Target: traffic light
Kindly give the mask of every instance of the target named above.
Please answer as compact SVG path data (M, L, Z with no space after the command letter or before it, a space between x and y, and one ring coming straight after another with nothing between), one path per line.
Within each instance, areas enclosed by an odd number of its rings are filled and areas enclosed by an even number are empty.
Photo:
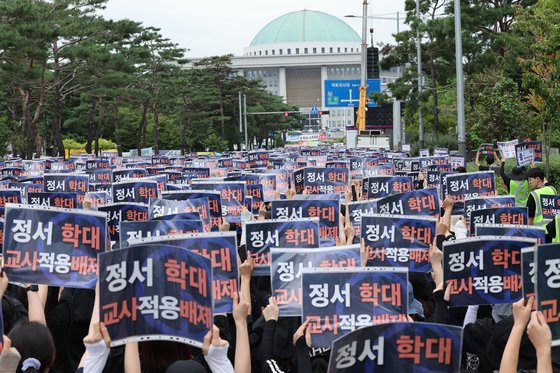
M322 117L324 115L329 115L330 113L330 111L328 110L322 110L324 111L319 111L319 116Z
M367 47L367 65L366 69L367 73L367 79L378 79L380 74L379 67L379 49L375 47Z

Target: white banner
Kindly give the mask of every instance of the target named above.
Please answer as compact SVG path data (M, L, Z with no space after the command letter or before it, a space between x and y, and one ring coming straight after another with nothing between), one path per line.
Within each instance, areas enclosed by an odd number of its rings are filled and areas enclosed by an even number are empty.
M517 139L505 142L497 142L497 145L501 153L503 159L514 159L515 157L515 145L519 144Z

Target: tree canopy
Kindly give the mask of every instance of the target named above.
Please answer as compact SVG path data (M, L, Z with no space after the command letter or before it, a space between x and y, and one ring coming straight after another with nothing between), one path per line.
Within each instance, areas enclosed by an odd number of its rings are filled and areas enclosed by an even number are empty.
M87 152L97 153L101 150L100 139L108 139L114 142L119 152L151 146L156 154L162 149L202 150L216 146L221 149L231 149L235 143L240 145L238 92L247 95L248 111L280 111L291 110L281 99L268 93L261 81L252 81L231 73L231 55L211 57L192 63L185 58L186 50L162 36L159 29L130 20L108 20L98 14L108 0L5 0L0 3L0 153L5 154L10 146L14 153L28 159L42 154L65 155L65 139L83 143ZM249 137L261 141L275 136L277 130L289 128L297 122L278 115L265 118L250 118Z
M548 139L548 144L560 146L560 132L551 125L558 116L553 114L557 107L555 92L558 79L556 63L558 59L558 12L559 2L554 0L470 0L461 2L462 39L463 47L463 69L465 77L465 112L467 139L470 148L476 148L480 143L530 138ZM456 120L454 6L454 2L449 0L420 0L420 18L416 14L416 0L406 0L406 22L411 28L396 35L396 44L382 45L382 51L385 56L380 66L385 69L396 66L406 66L401 77L389 86L394 97L408 102L404 114L409 139L417 140L418 106L422 105L424 109L425 127L428 137L456 135ZM417 29L419 33L422 52L423 96L418 97L417 59L416 55Z

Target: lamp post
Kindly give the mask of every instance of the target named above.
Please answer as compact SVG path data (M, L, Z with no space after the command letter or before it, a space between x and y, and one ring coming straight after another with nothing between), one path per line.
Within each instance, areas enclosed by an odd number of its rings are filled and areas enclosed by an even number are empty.
M460 0L454 0L455 34L456 64L456 78L457 84L456 88L457 92L457 113L458 147L459 155L466 156L466 142L464 116L464 88L463 84L462 43L461 20Z
M243 139L243 115L242 100L242 96L241 92L238 92L239 113L239 122L240 142L240 150L242 149Z
M364 131L366 123L366 111L367 99L366 95L367 89L367 73L366 69L367 65L367 0L363 0L363 5L362 27L361 60L361 76L359 92L359 104L357 116L357 125L358 131Z
M395 128L399 131L399 139L398 146L400 147L402 142L404 141L405 135L404 127L400 121L400 101L395 99L394 108L394 116L399 116L398 120L395 124ZM346 15L343 17L350 18L363 18L381 20L387 20L396 21L396 33L399 34L400 32L400 13L396 11L396 17L378 16L368 16ZM397 66L397 78L401 78L401 66ZM372 41L370 42L373 48L373 29L374 28L370 29Z
M243 98L243 106L244 118L245 146L245 150L248 151L249 149L248 137L247 126L247 111L246 100L246 96L244 93Z

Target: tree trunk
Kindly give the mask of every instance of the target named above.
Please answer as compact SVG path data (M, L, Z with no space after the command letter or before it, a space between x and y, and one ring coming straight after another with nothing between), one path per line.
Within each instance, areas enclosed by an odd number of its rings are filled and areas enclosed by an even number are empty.
M34 140L35 150L35 157L40 158L41 154L42 142L42 138L39 132L37 127L40 117L41 111L44 101L46 92L45 75L46 66L44 63L42 67L40 86L40 90L38 102L35 108L34 114L31 122L31 126L32 136Z
M99 139L101 138L104 121L104 97L99 97L99 112L98 119L95 131L95 152L96 156L99 156Z
M55 39L52 44L53 52L53 101L52 105L53 117L52 129L53 145L53 154L56 155L65 157L65 151L61 133L62 124L61 103L62 99L61 94L61 81L60 76L61 74L60 63L58 55L58 50L57 39Z
M119 105L119 98L115 96L114 107L113 118L114 128L115 140L117 147L118 156L122 158L122 148L120 136L120 126Z
M220 117L221 123L221 135L223 139L225 136L225 127L224 114L223 95L221 91L220 94L220 111L221 119Z
M20 89L21 104L22 116L22 124L23 140L21 156L26 159L31 159L32 157L34 140L32 130L31 119L31 115L29 105L29 100L30 94L28 90Z
M546 132L544 133L543 140L543 146L545 151L546 159L545 167L546 169L546 176L547 180L550 180L550 149L552 138L552 123L548 123L548 131ZM548 140L545 140L547 133L548 132ZM543 126L543 127L547 127L546 122Z
M437 88L436 75L435 62L433 56L433 52L430 52L430 70L432 84L433 106L434 120L433 118L434 133L438 134L439 128L439 116L438 97Z
M96 99L93 95L90 99L90 111L88 127L86 147L85 146L86 153L91 154L92 152L92 144L94 140L96 121L95 123L96 103L97 103Z
M155 101L152 105L152 111L154 119L153 140L154 155L159 155L159 116L156 102Z
M187 97L183 97L184 116L183 119L183 130L181 136L181 140L182 154L185 155L187 151L187 138L190 128L190 119L189 114L188 99ZM191 149L189 144L189 153Z
M141 149L145 146L146 140L146 135L147 117L148 103L149 102L145 101L142 104L142 113L140 125L138 135L139 135L137 144L138 156L142 155L141 154Z

